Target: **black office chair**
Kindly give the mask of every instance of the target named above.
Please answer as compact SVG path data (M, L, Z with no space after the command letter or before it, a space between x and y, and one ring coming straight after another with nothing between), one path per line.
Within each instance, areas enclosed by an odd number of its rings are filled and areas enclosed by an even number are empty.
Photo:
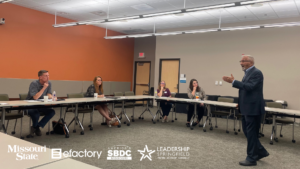
M226 134L227 133L229 133L228 128L228 121L229 115L230 117L233 113L232 112L232 108L224 107L220 106L216 106L214 107L216 108L211 110L211 115L215 115L215 119L216 123L215 128L218 128L217 121L217 117L216 115L222 116L226 116L227 118ZM234 99L232 98L227 98L219 97L218 100L219 102L223 102L232 103L234 102ZM211 121L211 125L210 130L213 130L212 123Z
M5 119L7 122L6 127L4 129L5 133L7 134L8 125L10 120L15 120L14 130L10 133L14 135L15 133L16 126L18 118L19 119L21 119L20 134L20 138L23 139L25 138L22 135L22 124L23 116L23 112L19 111L18 112L7 110L6 111L5 115ZM0 101L9 101L9 98L7 94L0 94ZM2 114L0 117L1 121L2 119ZM3 114L4 112L3 113L1 108L0 110ZM5 124L5 122L2 123Z
M84 116L85 114L90 113L90 126L89 124L90 130L93 130L93 119L94 105L80 105L79 103L78 108L78 117L80 113L81 115L82 113L82 124L76 115L76 109L73 105L69 106L67 106L64 117L64 121L65 121L66 115L67 112L71 112L74 113L74 117L68 125L68 128L74 121L74 126L73 133L76 133L76 129L75 128L78 122L82 130L80 134L83 135L84 135L84 130L83 126ZM73 93L71 94L67 94L67 97L70 98L84 98L84 94L82 93Z

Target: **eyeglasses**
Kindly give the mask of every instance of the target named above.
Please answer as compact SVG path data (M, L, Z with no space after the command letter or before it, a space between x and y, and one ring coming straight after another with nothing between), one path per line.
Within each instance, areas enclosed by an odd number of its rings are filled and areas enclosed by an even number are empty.
M160 84L164 84L166 83L162 83Z
M243 60L239 61L240 63L249 62L251 61L248 60Z

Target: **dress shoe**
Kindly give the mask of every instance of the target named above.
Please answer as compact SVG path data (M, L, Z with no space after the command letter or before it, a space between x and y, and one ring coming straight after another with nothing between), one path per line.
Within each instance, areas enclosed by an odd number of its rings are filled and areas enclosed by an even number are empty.
M245 160L238 163L243 166L256 166L257 165L256 161L254 162L252 162Z
M36 130L32 125L30 131L30 136L33 137L36 131Z
M37 127L35 131L35 135L37 136L41 136L42 134L42 133L39 127Z

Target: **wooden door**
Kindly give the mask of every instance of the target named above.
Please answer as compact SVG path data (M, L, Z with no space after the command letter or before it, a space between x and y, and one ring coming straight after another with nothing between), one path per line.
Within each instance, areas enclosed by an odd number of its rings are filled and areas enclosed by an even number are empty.
M160 81L164 80L166 84L166 87L169 88L170 92L178 93L179 71L179 60L162 60L161 63L161 70Z
M143 95L144 90L145 91L149 91L150 89L150 62L136 62L136 66L135 83L135 95ZM137 102L135 103L144 103L141 101Z

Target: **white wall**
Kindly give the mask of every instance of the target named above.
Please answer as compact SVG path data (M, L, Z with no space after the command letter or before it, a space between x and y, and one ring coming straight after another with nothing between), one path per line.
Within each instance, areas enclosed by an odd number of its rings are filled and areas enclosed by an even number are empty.
M154 84L158 84L159 72L159 60L163 58L181 58L181 63L180 72L187 75L187 84L180 84L179 92L185 93L190 79L194 78L198 79L200 86L203 87L207 94L229 95L234 96L238 96L238 90L231 87L231 84L227 84L223 83L223 86L215 86L213 82L222 80L222 76L233 74L236 79L241 80L243 75L239 62L241 58L241 54L251 54L255 59L255 66L263 72L264 76L264 99L280 99L288 101L289 108L300 110L300 69L299 65L300 61L300 27L287 27L283 28L271 28L248 30L220 32L216 32L200 34L190 34L170 36L160 36L156 38L155 79Z

